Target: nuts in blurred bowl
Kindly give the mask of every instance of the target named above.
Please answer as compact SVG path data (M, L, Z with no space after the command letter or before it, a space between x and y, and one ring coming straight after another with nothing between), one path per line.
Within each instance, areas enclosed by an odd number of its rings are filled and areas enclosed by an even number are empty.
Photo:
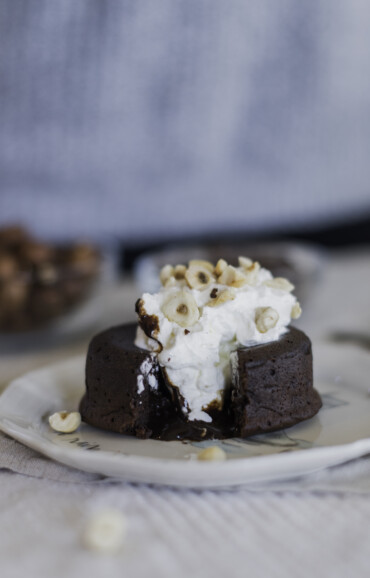
M79 244L57 245L41 242L33 237L22 227L12 226L0 229L0 331L5 332L27 331L47 326L53 321L70 312L87 298L99 276L101 263L99 251L90 244Z

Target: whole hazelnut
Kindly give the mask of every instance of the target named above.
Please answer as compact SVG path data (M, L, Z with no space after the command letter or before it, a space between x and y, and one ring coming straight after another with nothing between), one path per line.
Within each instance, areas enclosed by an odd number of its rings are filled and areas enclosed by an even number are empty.
M32 241L23 245L21 251L21 260L34 265L38 265L46 262L52 260L53 256L53 251L52 247L44 243Z
M27 296L27 288L25 284L22 279L14 279L3 285L0 292L0 298L1 308L9 311L13 311L21 308L24 304L26 300Z
M0 247L3 247L9 249L19 245L24 242L29 238L29 234L22 226L16 225L12 225L10 226L4 227L0 229Z
M3 283L14 277L16 274L18 269L16 260L12 256L5 254L0 254L0 283Z

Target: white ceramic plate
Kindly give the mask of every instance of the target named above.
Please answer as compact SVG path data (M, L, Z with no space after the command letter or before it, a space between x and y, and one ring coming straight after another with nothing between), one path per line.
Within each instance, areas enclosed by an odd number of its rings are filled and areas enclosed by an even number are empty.
M296 426L279 432L251 437L245 440L232 439L216 442L166 442L154 440L141 440L98 430L84 424L74 434L58 434L50 429L47 419L50 414L61 409L76 410L84 388L84 359L80 357L27 374L12 382L0 398L0 429L17 440L51 458L76 468L130 481L185 487L210 488L235 486L273 481L299 476L358 457L370 452L370 397L369 392L370 356L365 351L348 346L328 345L323 343L315 347L316 386L323 398L324 405L317 416ZM226 450L227 460L223 462L204 462L196 460L197 452L211 444L216 444Z

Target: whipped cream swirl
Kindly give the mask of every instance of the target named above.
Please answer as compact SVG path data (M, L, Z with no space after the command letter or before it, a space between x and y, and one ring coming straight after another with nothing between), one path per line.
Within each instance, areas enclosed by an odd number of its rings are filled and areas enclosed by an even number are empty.
M142 327L138 328L135 344L139 347L157 353L158 362L165 370L169 381L178 391L183 402L182 410L188 419L211 422L212 418L207 410L209 405L222 407L223 394L231 379L230 354L241 346L251 346L277 340L286 331L291 319L299 316L301 310L296 298L291 292L294 287L286 279L273 277L270 272L247 258L239 257L239 267L232 267L221 259L215 267L210 263L202 261L191 261L188 267L181 265L174 268L167 266L161 270L161 280L164 285L157 294L144 293L138 303L139 320ZM144 319L150 319L149 330Z

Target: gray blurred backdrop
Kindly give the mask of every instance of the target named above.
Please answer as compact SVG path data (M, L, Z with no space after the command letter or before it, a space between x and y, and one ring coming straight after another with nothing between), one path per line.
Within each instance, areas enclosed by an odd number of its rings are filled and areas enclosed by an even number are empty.
M22 220L43 236L57 238L87 235L99 238L112 234L130 242L184 235L307 227L370 212L370 1L361 0L0 0L0 223Z

